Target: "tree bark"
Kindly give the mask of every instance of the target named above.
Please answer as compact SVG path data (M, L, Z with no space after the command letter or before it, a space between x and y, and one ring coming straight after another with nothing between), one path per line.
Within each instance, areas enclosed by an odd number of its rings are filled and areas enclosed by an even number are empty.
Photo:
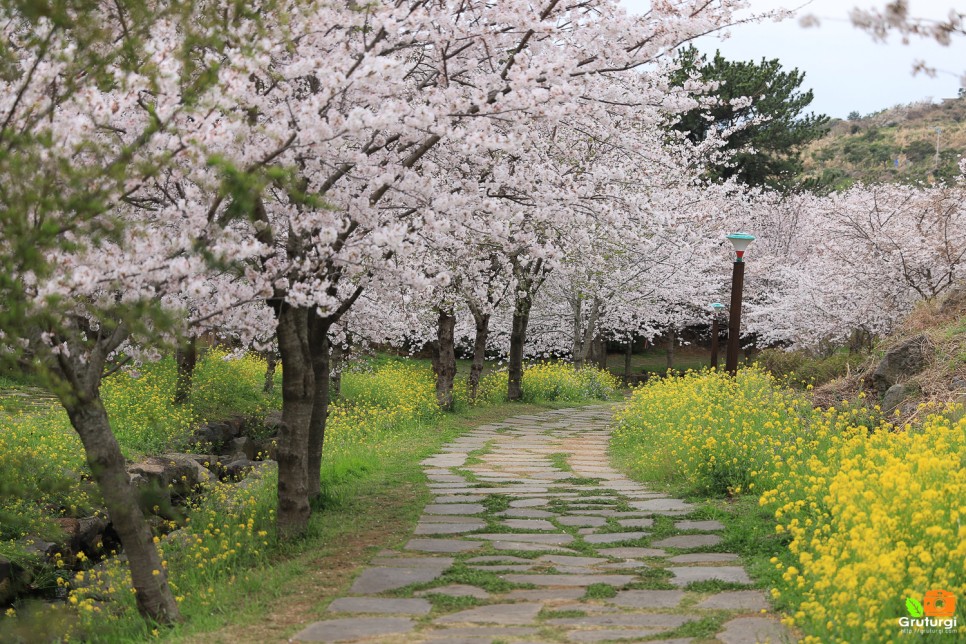
M314 378L314 389L313 402L308 440L307 478L308 482L308 494L310 502L316 502L321 496L321 465L330 394L330 341L328 333L332 323L326 319L318 317L313 310L309 316L309 343L311 355L311 362Z
M278 498L277 529L280 539L291 539L305 533L311 512L308 493L308 446L315 392L315 379L309 342L308 309L293 307L284 302L275 302L278 346L283 366L282 387L282 421L277 442L278 480Z
M624 359L624 382L625 386L630 384L631 381L632 371L633 343L634 343L633 336L630 336L626 343Z
M601 303L598 297L594 299L585 328L581 328L582 309L579 297L573 307L575 316L574 323L574 338L573 361L575 369L579 369L589 362L599 361L599 347L597 346L596 329L601 310Z
M117 533L128 561L138 609L141 614L162 624L174 623L181 619L178 607L167 581L167 574L147 523L139 506L136 492L127 473L125 460L110 427L109 420L96 387L93 391L78 393L75 399L64 404L68 415L84 446L89 466L107 507L112 526Z
M670 370L674 368L675 339L675 330L672 326L668 331L666 355L666 361L667 369Z
M330 383L329 387L330 395L330 401L335 400L341 397L341 382L343 369L345 365L347 352L342 343L331 344L330 372ZM346 343L348 344L350 340L347 334Z
M273 350L269 350L265 355L267 364L264 381L263 392L267 394L272 394L274 391L275 382L274 378L276 370L278 359L277 353Z
M455 326L455 317L452 310L441 309L439 313L437 333L437 358L434 362L434 368L436 375L436 393L437 401L441 409L445 411L452 411L454 407L453 390L456 371L455 340L454 336Z
M476 331L474 342L474 346L472 362L468 381L469 389L469 397L471 402L475 402L478 394L478 390L485 359L486 346L488 337L490 316L472 306Z
M508 371L508 390L507 395L509 400L514 401L521 400L523 394L522 389L523 359L527 328L532 304L531 295L517 298L512 319Z
M176 351L177 376L175 393L173 400L174 404L184 404L188 399L192 390L193 374L197 361L197 338L192 336L188 341L180 345Z

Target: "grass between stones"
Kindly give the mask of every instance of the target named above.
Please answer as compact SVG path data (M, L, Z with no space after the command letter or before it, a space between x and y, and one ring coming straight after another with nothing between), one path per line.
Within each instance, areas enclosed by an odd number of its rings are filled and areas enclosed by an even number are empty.
M586 599L606 599L616 597L617 591L614 587L608 584L600 583L594 583L587 586L583 598Z
M549 457L551 463L555 468L565 472L570 472L572 469L567 459L569 455L567 452L551 453ZM572 482L573 478L569 481Z

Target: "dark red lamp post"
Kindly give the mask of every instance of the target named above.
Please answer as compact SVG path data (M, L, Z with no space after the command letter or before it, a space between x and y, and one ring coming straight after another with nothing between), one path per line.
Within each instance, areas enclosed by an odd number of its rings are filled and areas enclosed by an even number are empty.
M726 363L726 370L731 376L735 376L737 371L742 297L744 272L744 254L750 244L755 240L755 236L742 232L727 235L734 247L736 257L733 266L731 302L729 320L729 330Z

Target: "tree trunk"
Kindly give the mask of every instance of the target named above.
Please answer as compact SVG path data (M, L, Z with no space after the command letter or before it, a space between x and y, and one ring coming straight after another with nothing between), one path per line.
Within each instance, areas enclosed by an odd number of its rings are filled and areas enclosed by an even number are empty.
M478 389L485 360L485 354L489 328L490 315L475 310L473 310L476 330L472 362L468 381L469 387L469 397L471 402L475 402L478 394Z
M607 340L602 337L598 337L596 340L597 348L597 364L600 370L607 370Z
M328 320L319 318L314 311L309 314L309 343L311 354L311 362L314 378L314 395L308 441L308 457L307 462L308 494L310 502L316 502L321 496L321 465L330 394L330 342L328 334L331 324Z
M192 387L193 375L197 361L197 338L193 336L185 343L179 346L176 352L177 376L176 387L173 402L178 405L183 404L187 401L190 395Z
M439 314L436 346L438 353L434 365L436 376L436 396L440 408L445 411L452 411L454 407L453 390L456 371L455 342L454 334L455 328L455 317L452 310L441 309Z
M329 372L330 376L330 383L329 387L330 395L330 401L335 400L341 397L341 385L342 373L345 365L347 352L342 342L331 345L331 349L330 368ZM348 335L345 343L349 342Z
M626 343L624 359L624 382L625 386L630 384L631 381L632 371L633 343L634 343L633 336L630 336Z
M280 538L289 539L302 535L307 527L311 511L308 494L308 444L314 404L315 380L308 334L308 309L294 307L282 302L276 304L278 346L283 368L282 387L282 422L277 440L278 488L277 530Z
M267 394L271 394L274 392L275 380L274 379L278 360L277 353L273 350L269 350L265 355L267 364L264 381L263 392Z
M671 327L668 331L666 355L666 361L667 369L670 370L674 368L675 336L675 329Z
M508 372L508 399L512 401L521 400L522 396L523 357L530 311L532 303L529 295L517 300L513 314L510 341Z
M99 379L96 375L92 391L78 393L73 400L62 400L72 424L79 435L84 446L89 466L107 507L112 525L119 538L129 565L138 609L141 614L161 624L168 624L180 621L180 612L167 581L167 574L147 523L138 503L137 495L126 470L126 462L111 430L107 414L99 396Z

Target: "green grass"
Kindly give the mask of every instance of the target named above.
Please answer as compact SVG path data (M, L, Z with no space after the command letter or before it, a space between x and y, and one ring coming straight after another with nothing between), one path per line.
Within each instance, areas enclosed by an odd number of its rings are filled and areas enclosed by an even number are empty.
M600 583L595 583L586 587L583 599L606 599L616 597L617 591L614 587L608 584Z
M564 452L550 454L549 456L551 463L554 467L562 471L570 472L572 469L567 459L568 459L569 453Z

